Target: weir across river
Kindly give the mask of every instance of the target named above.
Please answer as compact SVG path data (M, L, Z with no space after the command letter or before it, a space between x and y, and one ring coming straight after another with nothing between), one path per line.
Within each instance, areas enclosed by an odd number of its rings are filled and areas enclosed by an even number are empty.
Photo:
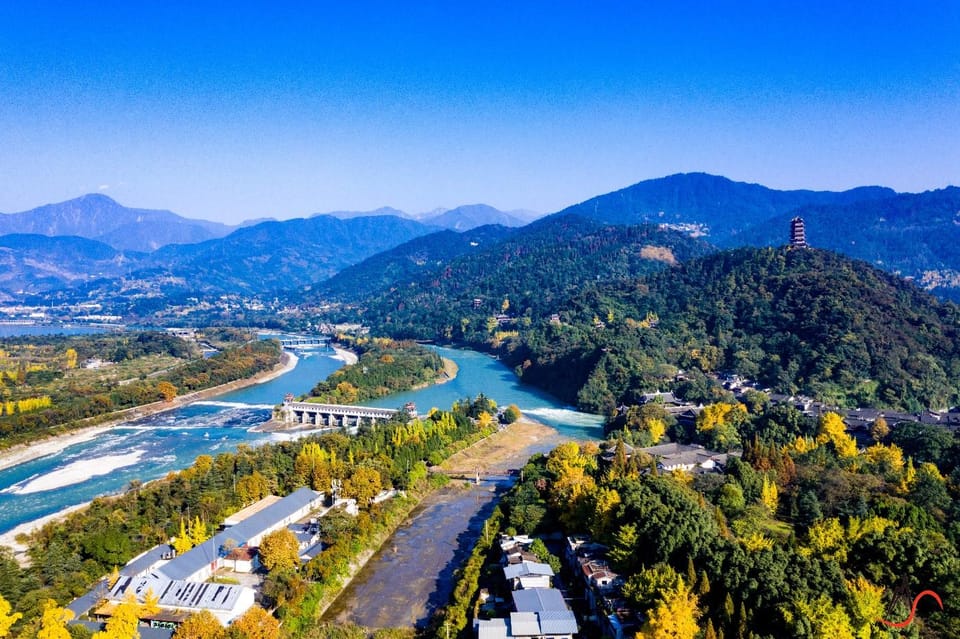
M373 424L391 419L399 412L394 409L374 408L372 407L313 403L308 402L284 401L280 409L280 420L289 424L311 424L321 427L339 427L346 428L359 426L363 420Z

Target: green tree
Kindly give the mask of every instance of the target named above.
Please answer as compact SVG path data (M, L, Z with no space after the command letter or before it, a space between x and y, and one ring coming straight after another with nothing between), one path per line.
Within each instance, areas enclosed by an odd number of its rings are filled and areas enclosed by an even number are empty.
M548 564L556 575L558 576L561 569L561 563L559 558L551 553L542 540L538 538L531 543L530 551L539 558L541 562Z
M506 424L511 424L517 421L521 416L521 412L519 408L516 404L511 404L502 412L502 421Z

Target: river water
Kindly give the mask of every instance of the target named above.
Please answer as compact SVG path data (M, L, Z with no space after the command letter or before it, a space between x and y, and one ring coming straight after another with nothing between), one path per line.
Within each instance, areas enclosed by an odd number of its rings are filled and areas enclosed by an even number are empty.
M251 428L269 419L272 408L286 393L303 394L343 364L331 351L319 351L301 358L294 370L270 381L219 396L214 400L197 402L188 406L127 423L86 442L76 444L58 453L0 471L0 533L100 495L121 491L133 480L148 481L189 466L198 455L233 451L241 443L254 445L290 436L250 432ZM369 405L394 408L413 400L421 413L432 407L449 408L454 401L484 393L502 405L516 404L527 414L558 429L565 436L578 439L599 439L602 432L600 417L576 412L536 389L521 385L511 371L494 358L475 352L442 348L437 351L458 363L458 377L446 383L376 401Z

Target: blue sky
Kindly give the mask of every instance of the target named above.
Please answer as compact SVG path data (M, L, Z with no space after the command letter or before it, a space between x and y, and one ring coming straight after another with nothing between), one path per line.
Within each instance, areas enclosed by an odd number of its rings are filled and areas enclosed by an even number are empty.
M960 2L502 2L350 2L276 3L112 2L80 3L0 0L0 211L14 212L100 190L128 206L170 209L185 215L230 222L265 216L286 218L333 210L366 210L388 205L412 212L476 202L548 212L639 181L683 171L704 171L777 188L839 189L878 183L903 191L919 191L960 183Z

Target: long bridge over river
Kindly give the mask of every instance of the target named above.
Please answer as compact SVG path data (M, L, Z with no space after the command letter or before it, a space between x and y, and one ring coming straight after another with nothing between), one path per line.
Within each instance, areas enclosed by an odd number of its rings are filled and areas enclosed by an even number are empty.
M280 420L288 424L311 424L319 427L340 428L352 428L359 427L364 420L371 424L392 419L399 411L392 409L388 409L359 406L327 404L308 402L284 401L280 409Z
M278 338L284 349L309 348L327 347L329 343L329 338L324 336L285 336Z

